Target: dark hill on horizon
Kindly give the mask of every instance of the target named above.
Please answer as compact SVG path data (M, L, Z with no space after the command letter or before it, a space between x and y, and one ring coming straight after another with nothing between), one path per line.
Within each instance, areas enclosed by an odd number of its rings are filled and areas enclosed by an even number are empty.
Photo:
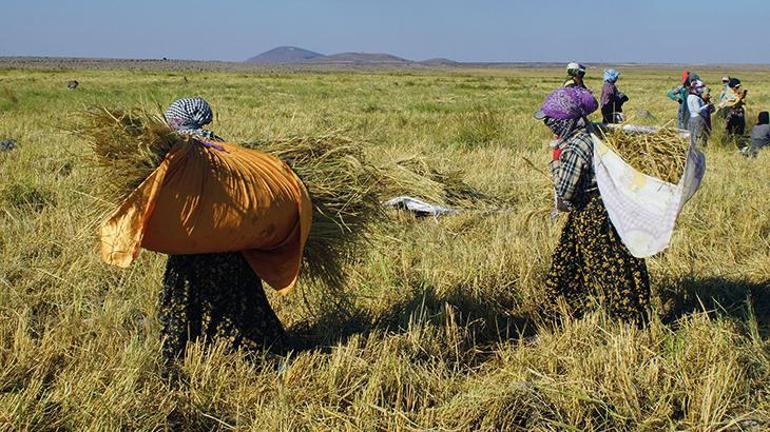
M400 65L412 63L411 61L400 57L385 53L345 52L311 59L308 63L342 64L398 64Z
M462 63L449 59L445 58L433 58L425 60L419 62L420 64L428 66L457 66Z
M290 64L303 63L321 57L326 57L322 54L297 47L287 46L275 48L250 58L245 61L246 63L263 64Z
M291 64L314 64L347 65L407 65L417 63L391 54L385 53L348 52L326 55L297 47L287 46L275 48L248 59L244 62L248 63L268 65ZM447 62L451 62L451 60L441 59Z

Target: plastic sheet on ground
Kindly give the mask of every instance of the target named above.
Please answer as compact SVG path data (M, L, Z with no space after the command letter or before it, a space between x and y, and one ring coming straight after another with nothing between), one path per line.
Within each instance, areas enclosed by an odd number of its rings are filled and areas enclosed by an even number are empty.
M384 205L397 208L405 209L418 215L425 216L429 215L436 217L444 215L448 215L457 213L457 210L428 203L419 199L407 196L399 196L383 203Z

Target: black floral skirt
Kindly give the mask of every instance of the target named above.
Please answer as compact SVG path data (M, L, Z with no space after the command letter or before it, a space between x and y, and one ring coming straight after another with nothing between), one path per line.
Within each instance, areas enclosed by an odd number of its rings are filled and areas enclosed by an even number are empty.
M160 320L162 324L163 354L168 359L176 358L183 354L187 343L202 338L208 342L224 340L232 350L242 348L248 351L267 349L278 351L284 350L285 336L283 327L269 304L260 280L240 253L222 253L218 254L174 255L168 257L160 301Z
M725 124L726 132L728 136L739 136L744 134L745 128L745 111L743 107L738 108L730 110L727 115Z
M611 222L598 192L590 192L574 202L575 208L571 211L554 254L550 270L546 278L546 291L553 308L559 298L563 298L571 314L579 316L596 305L604 307L611 316L641 323L646 321L650 299L649 277L644 260L632 256L621 240Z

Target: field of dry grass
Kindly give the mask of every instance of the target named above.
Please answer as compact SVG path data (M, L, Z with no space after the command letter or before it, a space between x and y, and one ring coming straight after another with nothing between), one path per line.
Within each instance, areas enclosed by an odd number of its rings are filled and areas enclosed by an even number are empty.
M0 430L437 430L628 430L761 431L770 426L770 155L748 160L720 141L721 120L707 152L708 170L702 188L682 214L670 250L648 261L655 295L655 319L643 330L614 322L599 312L555 326L540 321L537 311L544 301L542 282L563 221L552 222L544 211L550 204L549 182L525 161L546 167L548 130L530 117L546 94L562 82L561 70L505 70L259 73L176 72L0 70L0 139L15 138L19 147L0 156ZM464 181L495 201L494 208L471 209L437 221L395 216L377 228L350 268L346 286L332 298L308 283L288 297L270 297L279 317L304 346L285 358L264 354L255 360L200 343L189 347L177 383L162 378L157 304L165 257L146 251L129 270L102 265L97 254L96 226L116 204L97 199L100 180L85 139L72 132L82 110L94 106L121 108L162 105L187 94L208 98L217 115L211 128L234 143L339 131L366 143L366 157L379 164L418 156L442 171L462 170ZM619 87L632 98L625 108L632 122L663 125L675 118L676 106L664 93L677 82L677 70L625 69ZM740 77L749 91L750 109L770 108L770 84L764 71L745 71ZM698 71L707 83L717 83L723 71ZM81 82L77 91L65 89L71 78ZM587 85L598 92L602 84L594 78Z

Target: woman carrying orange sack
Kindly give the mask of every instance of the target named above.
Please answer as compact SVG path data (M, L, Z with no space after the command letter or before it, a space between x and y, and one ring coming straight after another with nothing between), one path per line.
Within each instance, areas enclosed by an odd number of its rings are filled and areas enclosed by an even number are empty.
M125 268L135 259L141 248L169 254L160 301L164 357L170 361L183 354L187 343L200 338L207 341L224 340L230 348L252 351L266 348L281 352L287 343L284 330L269 303L262 285L263 279L280 293L290 290L296 282L312 214L309 196L301 181L287 165L270 155L226 143L214 133L203 128L213 117L209 104L201 98L185 98L174 101L165 114L166 122L184 139L174 146L157 169L138 187L102 226L101 236L103 260Z

